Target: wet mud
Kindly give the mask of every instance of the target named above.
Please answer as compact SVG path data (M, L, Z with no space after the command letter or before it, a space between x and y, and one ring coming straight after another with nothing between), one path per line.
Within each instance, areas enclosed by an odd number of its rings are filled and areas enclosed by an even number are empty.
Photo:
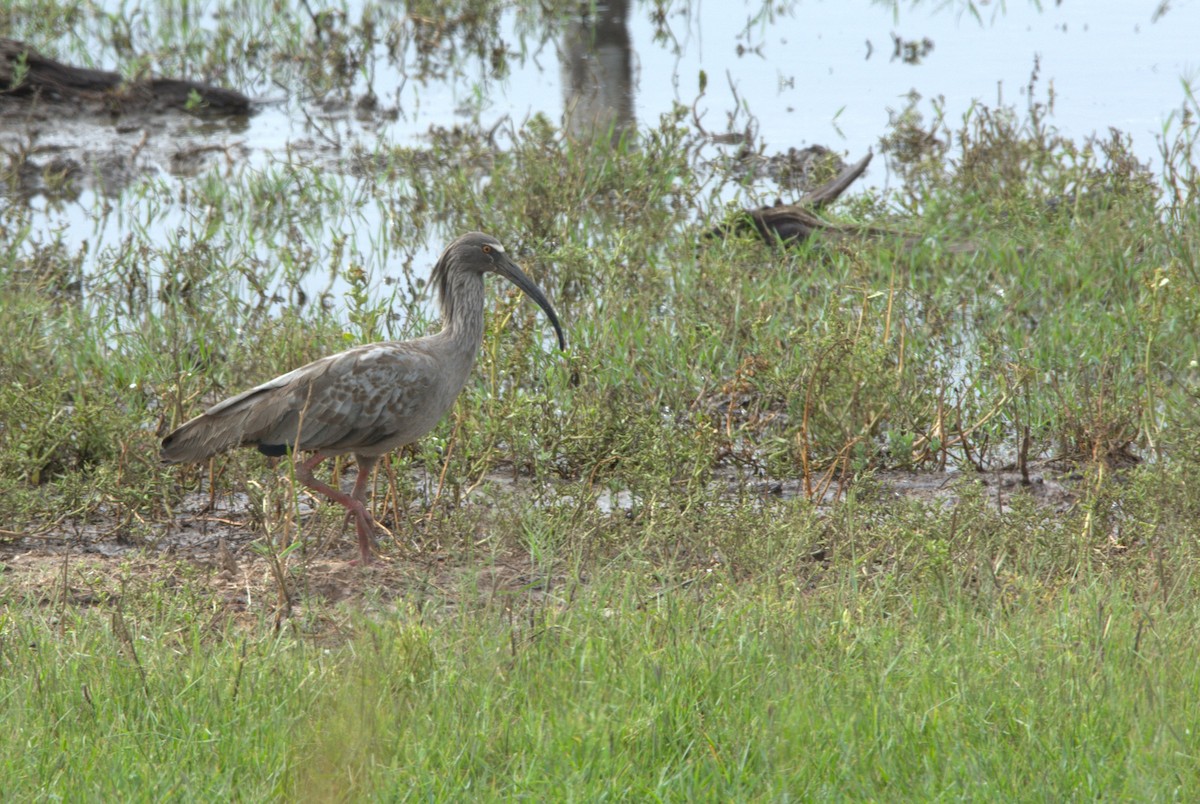
M0 532L0 575L11 590L34 595L45 607L113 605L132 576L164 584L200 584L225 610L213 621L293 619L300 609L322 619L321 632L335 631L335 614L325 606L344 602L372 608L418 607L431 603L443 615L462 606L479 605L498 596L540 604L552 604L571 582L568 566L547 565L524 550L495 548L485 523L453 545L428 539L419 523L415 528L382 518L392 537L382 533L378 561L365 567L358 565L353 529L328 507L303 497L299 507L301 535L294 550L268 549L254 499L240 492L214 495L199 491L185 496L169 521L136 528L127 523L95 519L85 522L63 521L31 533ZM1003 512L1018 495L1032 500L1050 516L1061 516L1075 504L1074 477L1048 468L1031 474L1027 484L1017 472L962 473L889 471L874 473L858 492L879 502L911 500L948 507L956 506L966 483L983 486L988 503ZM712 483L714 503L756 497L760 506L782 505L806 497L802 482L795 478L746 480L730 472ZM530 493L530 481L495 472L460 505L492 507L506 495ZM591 503L602 516L627 517L642 503L632 493L597 491ZM700 578L722 560L699 548L693 557L682 546L672 562ZM832 510L838 490L831 488L817 510ZM418 521L425 508L415 502L409 520ZM664 587L694 580L663 577ZM460 599L464 589L471 589L474 599Z
M241 92L185 79L150 77L127 81L118 73L78 67L46 57L25 43L0 37L0 101L0 151L8 165L0 173L6 180L8 193L25 199L39 194L73 200L84 187L111 198L138 179L164 172L177 176L197 175L221 157L231 161L245 154L238 143L221 142L220 134L244 132L256 108L250 99Z

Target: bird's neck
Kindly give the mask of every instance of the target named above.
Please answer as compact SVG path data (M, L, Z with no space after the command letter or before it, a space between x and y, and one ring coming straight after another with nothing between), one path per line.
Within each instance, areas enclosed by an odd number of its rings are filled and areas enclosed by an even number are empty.
M484 284L481 275L471 273L451 275L448 281L449 285L441 300L443 325L441 336L454 345L455 350L469 356L472 363L482 341L483 331Z

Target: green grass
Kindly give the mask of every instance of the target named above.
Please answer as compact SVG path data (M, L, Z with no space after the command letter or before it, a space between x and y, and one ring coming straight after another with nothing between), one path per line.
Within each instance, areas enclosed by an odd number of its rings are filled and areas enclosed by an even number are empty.
M985 612L923 595L803 595L742 587L701 601L687 595L661 598L646 607L584 601L564 612L549 612L513 646L512 630L474 619L439 627L432 646L416 660L379 651L356 668L367 691L348 688L317 726L314 773L351 788L357 771L366 775L363 791L388 797L450 798L465 789L500 798L568 792L568 798L707 799L846 797L1027 797L1032 779L1045 797L1187 797L1196 784L1192 709L1196 703L1194 608L1159 623L1154 637L1138 637L1142 615L1127 597L1092 587L1044 601L1048 609ZM349 757L335 746L355 746Z
M300 149L176 182L140 179L95 212L96 225L120 218L121 239L74 253L17 194L0 211L0 459L0 778L10 800L492 800L1195 800L1200 789L1198 640L1200 616L1200 221L1192 129L1164 130L1164 165L1139 166L1122 138L1078 144L1058 137L1036 105L1026 118L983 108L952 133L905 115L885 138L897 189L846 198L826 215L914 237L830 239L783 252L749 238L709 241L702 234L743 208L772 201L779 189L706 163L685 110L642 125L636 143L573 144L541 117L494 141L476 122L433 132L422 146L361 145L331 161ZM161 434L217 399L352 343L422 334L435 326L421 280L438 249L454 234L479 227L500 235L558 308L570 349L553 351L542 314L495 281L477 370L450 416L425 440L381 465L373 502L397 537L379 570L346 568L340 511L304 513L281 468L246 450L198 467L161 468L155 455ZM65 58L89 54L128 73L150 68L352 103L364 92L362 58L389 43L423 43L411 75L461 68L489 49L498 4L472 0L439 14L431 4L367 4L317 23L297 5L277 27L267 4L253 3L206 28L207 5L139 15L40 0L0 11L17 34ZM518 29L532 42L554 11L521 6ZM898 470L935 480L933 493L896 494ZM26 154L0 162L10 183Z
M1191 799L1197 791L1195 712L1200 694L1195 578L1165 580L1135 557L1107 567L1085 558L1068 577L1023 545L1010 545L1012 559L988 554L987 533L954 532L983 509L966 500L957 527L947 515L914 535L911 522L872 506L882 531L873 542L910 558L887 566L840 549L841 559L797 571L795 548L780 548L769 566L747 575L741 562L704 567L665 565L672 581L654 582L642 567L647 546L631 549L585 580L571 538L546 558L566 569L542 597L487 591L485 575L465 570L460 587L365 616L314 604L277 634L268 621L229 631L195 575L150 581L128 566L121 582L92 574L94 607L9 599L0 625L5 730L0 753L8 796L196 800L284 797L310 800L508 798L715 800L836 798ZM752 526L806 528L810 513L790 505ZM1069 529L1044 525L1044 551L1070 563ZM315 618L333 616L344 637L331 642L305 635ZM1038 528L1036 511L1020 511L992 522ZM931 545L949 542L951 554L938 563Z

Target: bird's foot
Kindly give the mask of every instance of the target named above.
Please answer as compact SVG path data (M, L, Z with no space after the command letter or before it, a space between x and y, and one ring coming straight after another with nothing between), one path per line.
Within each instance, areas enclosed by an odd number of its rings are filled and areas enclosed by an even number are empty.
M394 540L395 536L389 529L373 517L371 522L372 528L380 531L388 537ZM350 526L352 523L357 525L357 516L355 511L351 510L346 513L343 523L343 528ZM378 538L372 535L372 541L377 544Z

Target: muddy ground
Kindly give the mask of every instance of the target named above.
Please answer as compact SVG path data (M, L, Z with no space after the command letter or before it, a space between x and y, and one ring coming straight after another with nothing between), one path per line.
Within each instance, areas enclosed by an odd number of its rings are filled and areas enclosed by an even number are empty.
M139 179L164 174L182 178L198 175L216 165L232 165L245 159L249 152L241 134L249 124L245 116L209 118L162 114L147 110L129 109L116 116L98 107L81 109L50 100L28 103L0 100L0 152L9 164L8 192L23 199L41 195L73 201L83 189L92 189L100 196L112 198Z
M305 622L319 618L318 630L336 629L336 617L325 604L345 602L376 608L436 606L440 614L497 597L553 604L573 581L563 572L536 561L525 550L495 549L486 527L473 534L475 559L467 556L466 542L450 545L428 540L416 528L404 534L394 521L382 520L393 534L383 535L379 559L368 567L358 566L354 532L331 506L304 496L300 506L303 543L282 560L269 554L246 493L214 496L201 492L186 495L170 523L136 527L142 535L132 538L130 525L102 519L57 522L33 532L0 534L0 575L9 589L31 595L46 607L108 605L118 602L128 584L161 584L167 589L198 584L220 607L212 612L214 623L272 618L279 623L306 609ZM1032 474L1027 486L1016 472L981 473L967 477L959 473L889 471L873 474L869 494L954 506L964 482L981 484L991 505L1003 511L1018 494L1032 499L1051 516L1063 515L1074 503L1073 479L1049 468ZM714 486L714 498L748 491L768 506L803 496L799 480L760 480L734 491L732 478L726 491ZM724 559L705 550L690 556L673 556L674 577L663 579L664 588L707 577ZM460 504L490 506L499 494L528 493L530 482L496 472ZM602 515L627 516L635 502L628 493L602 493L593 501ZM780 573L795 573L801 583L812 583L838 546L829 545L806 567L780 567ZM455 598L464 589L473 589L480 599L469 601Z
M165 172L178 176L196 175L222 156L229 161L244 155L241 143L226 137L246 130L250 117L258 110L249 98L236 91L192 81L152 76L127 82L119 73L85 68L51 59L21 41L0 38L0 124L0 152L6 159L7 193L26 198L38 195L73 198L86 186L110 198L139 178Z

